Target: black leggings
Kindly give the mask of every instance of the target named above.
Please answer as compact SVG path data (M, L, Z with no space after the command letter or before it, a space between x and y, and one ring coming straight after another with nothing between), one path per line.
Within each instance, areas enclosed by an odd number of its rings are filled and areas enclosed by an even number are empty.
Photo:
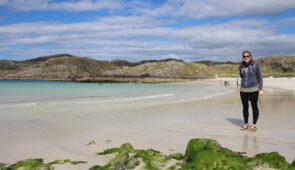
M248 124L249 111L249 107L248 100L252 101L251 102L252 109L253 113L253 124L256 124L257 121L259 116L259 112L258 105L257 106L259 93L260 92L256 91L254 92L240 92L241 99L243 106L243 112L244 120L245 124Z

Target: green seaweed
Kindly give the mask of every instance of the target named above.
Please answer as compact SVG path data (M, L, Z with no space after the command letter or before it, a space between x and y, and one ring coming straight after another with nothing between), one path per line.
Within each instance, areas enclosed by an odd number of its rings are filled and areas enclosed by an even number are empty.
M264 166L266 165L270 167L270 168L281 169L286 169L291 168L291 165L287 162L283 156L282 156L277 152L272 152L270 153L260 153L255 156L256 157L250 158L249 159L249 163L254 163L258 166Z
M140 164L140 161L133 156L130 156L127 161L126 166L127 169L133 169Z
M43 163L43 159L25 159L27 160L18 161L18 162L7 167L7 169L16 170L22 168L20 169L31 170L40 169L42 168L44 170L50 170L54 168L52 166L45 163Z
M177 160L181 160L185 158L184 157L181 153L173 153L175 154L170 154L169 157Z
M117 153L116 157L103 167L98 165L91 168L91 170L102 169L132 169L140 165L139 159L141 158L144 164L145 165L141 168L153 170L163 169L166 165L169 160L174 159L179 161L167 168L167 170L186 169L212 169L217 170L221 169L244 170L260 168L291 169L289 170L295 169L295 161L290 165L284 158L276 152L268 153L264 153L258 154L254 157L250 158L244 156L240 153L231 151L230 149L224 148L215 140L209 139L192 139L188 142L185 154L184 156L180 153L175 153L168 156L163 155L158 151L151 149L144 150L144 149L139 150L135 150L130 143L123 144L120 148L112 148L104 151L103 153Z
M90 170L110 170L108 168L97 165L94 166L89 169Z
M95 145L97 143L94 141L90 141L87 145L89 146L90 145Z
M210 169L248 169L252 168L247 164L247 158L246 158L240 154L232 151L226 148L221 147L219 143L215 140L209 139L191 139L188 144L186 149L185 158L186 162L181 166L184 168Z
M97 155L115 154L114 153L116 154L121 153L126 151L132 153L136 152L135 151L131 144L129 143L124 143L126 144L122 144L120 148L114 148L106 149L102 152L96 152Z
M133 156L130 157L129 155L130 153L134 153L135 151L131 144L129 143L124 143L126 144L122 144L120 148L113 148L107 149L102 152L95 153L98 155L115 154L117 156L104 166L101 166L97 165L90 168L91 170L102 169L120 169L120 168L124 169L128 168L130 169L136 167L140 162Z
M61 164L67 163L72 161L68 159L65 160L55 160L48 163L46 164L48 165Z
M138 150L135 155L135 158L142 158L144 163L147 164L144 167L144 168L149 169L159 169L164 167L165 165L171 158L162 154L161 155L159 151L156 151L152 149L147 149L149 150Z
M247 169L264 168L287 169L295 169L287 162L284 157L280 155L276 152L266 153L261 153L256 155L255 157L249 158L242 156L239 152L234 152L226 148L221 147L217 141L210 139L191 139L187 146L185 157L185 162L179 165L184 169Z
M134 153L135 151L133 147L130 143L124 143L126 144L122 144L121 148L120 146L121 152L125 151L129 152Z
M71 164L76 165L82 163L88 163L85 161L70 161Z
M72 161L68 159L64 160L56 160L46 163L43 162L43 159L38 158L36 159L27 159L19 161L11 165L7 166L4 165L6 164L0 164L0 170L16 170L20 169L25 170L34 170L39 169L46 170L50 170L54 169L53 165L58 164L70 163L72 164L87 163L83 161Z
M0 170L7 170L6 164L5 163L1 163L0 161Z
M104 155L108 154L119 153L120 152L120 148L109 148L111 149L106 149L102 152L98 152L95 154L100 155Z
M136 168L141 164L143 169L156 170L163 169L167 166L168 161L172 159L177 160L177 162L166 169L169 170L185 169L183 170L196 169L203 169L210 170L208 169L221 170L227 169L236 170L245 170L271 168L281 170L295 170L295 159L291 164L287 162L283 156L276 152L266 153L262 153L250 158L244 156L240 153L231 151L230 149L224 148L215 140L209 139L192 139L188 142L185 155L178 153L171 154L168 156L162 154L158 151L151 149L143 150L145 149L135 150L130 143L122 144L120 148L115 148L107 149L100 153L97 154L101 155L110 154L115 154L115 158L110 161L104 166L96 165L90 168L90 170L132 169ZM59 164L70 163L75 165L81 163L87 163L83 161L72 161L68 159L64 160L55 160L45 164L42 159L25 159L9 166L0 162L0 170L17 170L15 169L33 170L37 169L48 170L55 169L52 165Z
M152 150L154 149L140 150L135 150L130 143L124 143L126 144L122 144L120 148L115 148L107 149L97 154L102 155L116 153L116 157L104 166L101 166L97 165L90 168L91 170L102 169L132 169L139 165L140 165L140 161L137 159L141 158L145 164L146 165L142 168L149 169L160 169L164 167L168 160L172 159L171 158L162 154L158 151Z

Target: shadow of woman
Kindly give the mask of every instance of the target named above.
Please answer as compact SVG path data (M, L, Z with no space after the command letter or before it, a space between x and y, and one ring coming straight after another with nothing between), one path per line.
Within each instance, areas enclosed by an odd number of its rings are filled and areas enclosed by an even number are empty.
M244 121L240 119L234 118L226 118L226 120L235 125L239 126L240 127L244 125Z

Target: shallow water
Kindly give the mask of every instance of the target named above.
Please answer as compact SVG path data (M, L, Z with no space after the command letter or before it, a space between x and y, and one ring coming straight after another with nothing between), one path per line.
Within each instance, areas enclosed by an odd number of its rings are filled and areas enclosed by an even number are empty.
M98 104L130 103L153 102L186 100L208 96L218 93L226 92L229 89L214 86L183 84L139 84L117 83L104 83L102 86L97 83L82 83L72 82L50 81L12 80L0 80L0 107L21 105L54 104L85 104L89 103Z

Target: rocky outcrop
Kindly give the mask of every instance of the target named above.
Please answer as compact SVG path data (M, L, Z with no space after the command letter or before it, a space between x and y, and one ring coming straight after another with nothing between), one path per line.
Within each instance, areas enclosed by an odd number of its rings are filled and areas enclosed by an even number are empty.
M264 169L295 170L295 161L291 164L287 162L283 156L276 152L266 153L260 153L253 157L247 157L238 152L234 152L221 146L216 140L195 138L190 140L187 145L185 156L180 153L175 153L167 156L153 149L134 149L132 145L129 143L122 144L120 148L110 148L95 154L102 155L112 154L114 158L104 165L97 165L90 167L90 170L108 170L143 169L156 170L165 169L169 170L184 169L239 169L239 170ZM58 160L46 163L41 159L26 159L11 165L0 163L0 170L17 169L44 169L48 170L54 168L54 165L68 163L75 165L81 163L88 163L84 161ZM95 141L88 142L95 145Z
M181 166L185 169L244 169L261 169L265 168L284 169L295 169L295 167L287 162L284 157L280 155L276 152L266 153L262 153L258 154L254 157L250 158L244 156L237 152L234 152L226 148L221 147L219 143L215 140L209 139L191 139L188 144L186 150L185 156L186 164Z
M208 139L197 139L192 139L188 142L185 154L177 153L166 156L157 151L151 149L145 150L136 150L128 143L124 144L119 148L111 148L97 154L100 155L111 154L115 154L115 158L104 166L97 165L90 168L91 170L110 169L129 169L138 168L151 169L155 170L160 169L174 170L179 169L237 169L241 170L245 169L283 169L281 170L290 169L290 170L295 169L294 162L290 164L280 155L276 152L268 153L261 153L251 158L249 158L241 154L222 147L216 140ZM174 164L167 167L169 161L174 161ZM128 165L132 164L132 166Z
M270 57L258 59L257 62L261 64L263 66L268 67L274 71L283 72L295 72L295 56L270 56Z

